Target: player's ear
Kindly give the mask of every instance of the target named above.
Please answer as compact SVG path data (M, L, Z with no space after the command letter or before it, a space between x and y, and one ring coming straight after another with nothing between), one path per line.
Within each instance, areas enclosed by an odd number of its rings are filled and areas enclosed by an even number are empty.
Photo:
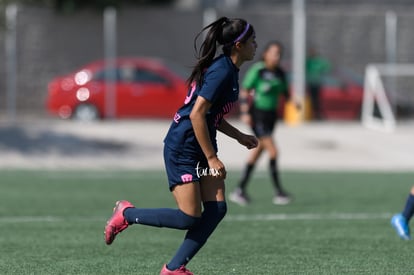
M242 47L242 43L239 41L237 41L234 46L236 48L234 49L240 50Z

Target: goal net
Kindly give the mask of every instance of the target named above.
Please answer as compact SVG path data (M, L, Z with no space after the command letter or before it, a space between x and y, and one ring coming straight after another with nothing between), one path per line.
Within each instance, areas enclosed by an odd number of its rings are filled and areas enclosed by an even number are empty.
M408 118L414 114L414 64L368 64L365 70L364 91L361 114L361 119L364 126L370 128L389 132L394 130L398 119Z

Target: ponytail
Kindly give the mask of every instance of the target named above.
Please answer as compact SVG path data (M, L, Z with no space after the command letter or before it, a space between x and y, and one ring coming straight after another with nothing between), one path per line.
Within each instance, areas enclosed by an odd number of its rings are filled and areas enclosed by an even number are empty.
M197 85L201 85L204 71L210 66L213 61L217 51L217 46L218 44L222 45L223 53L228 56L230 56L232 48L236 42L245 42L254 32L254 28L243 19L230 19L226 17L222 17L202 29L196 36L194 40L194 47L198 61L187 81L190 85L195 81ZM199 50L197 50L197 41L201 34L208 29L209 29L203 42Z

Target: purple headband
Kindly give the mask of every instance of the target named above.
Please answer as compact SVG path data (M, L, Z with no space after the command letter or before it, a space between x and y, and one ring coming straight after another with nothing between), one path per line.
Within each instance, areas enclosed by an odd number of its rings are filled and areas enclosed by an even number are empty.
M248 22L244 30L233 42L234 43L236 43L240 41L246 34L250 26L250 25Z

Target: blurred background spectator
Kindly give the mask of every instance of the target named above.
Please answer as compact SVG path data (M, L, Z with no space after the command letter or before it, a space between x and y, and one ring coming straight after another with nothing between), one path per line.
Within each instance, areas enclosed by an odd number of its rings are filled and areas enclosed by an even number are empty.
M320 55L315 48L309 48L305 66L306 76L307 90L309 94L311 102L312 112L312 118L317 120L321 120L320 105L320 93L323 82L324 79L329 72L331 68L330 62L325 58Z

